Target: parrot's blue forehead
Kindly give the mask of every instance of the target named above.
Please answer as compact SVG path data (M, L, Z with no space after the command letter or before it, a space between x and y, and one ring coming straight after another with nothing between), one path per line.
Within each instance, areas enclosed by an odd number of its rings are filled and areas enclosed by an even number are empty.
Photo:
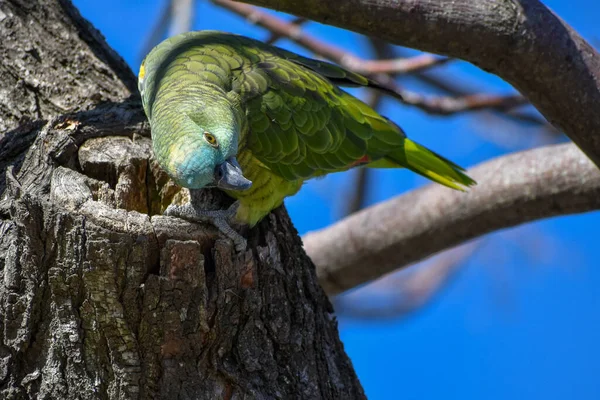
M159 162L177 184L192 189L198 189L214 183L214 176L216 168L229 158L236 156L238 143L238 135L229 133L231 128L218 126L213 129L198 126L194 134L175 141L169 146L166 156L161 160L159 156Z
M196 143L184 143L178 142L171 145L169 149L169 157L165 160L166 164L164 168L175 182L180 185L192 189L199 189L213 182L215 166L219 163L220 158L217 152Z

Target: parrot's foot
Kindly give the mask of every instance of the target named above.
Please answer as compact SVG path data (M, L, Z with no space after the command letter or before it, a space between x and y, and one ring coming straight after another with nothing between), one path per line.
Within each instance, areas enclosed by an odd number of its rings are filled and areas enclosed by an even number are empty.
M236 251L242 252L246 249L247 243L246 239L233 229L230 225L237 212L240 203L237 201L225 210L203 210L195 208L192 204L186 204L182 206L178 205L169 205L163 215L177 217L194 222L207 222L212 224L227 237L233 241Z

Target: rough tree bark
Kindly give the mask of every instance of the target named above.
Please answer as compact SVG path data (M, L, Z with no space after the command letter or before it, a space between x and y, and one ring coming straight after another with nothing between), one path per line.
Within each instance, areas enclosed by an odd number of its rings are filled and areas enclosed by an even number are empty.
M0 363L0 399L40 398L53 399L109 398L224 399L259 398L352 399L365 397L340 341L330 303L317 282L314 267L302 249L301 242L284 209L279 209L247 234L251 249L240 255L213 228L159 215L178 191L151 159L149 130L135 92L135 76L67 0L10 0L0 3L0 75L0 238ZM207 193L207 201L216 206L227 200L215 193Z

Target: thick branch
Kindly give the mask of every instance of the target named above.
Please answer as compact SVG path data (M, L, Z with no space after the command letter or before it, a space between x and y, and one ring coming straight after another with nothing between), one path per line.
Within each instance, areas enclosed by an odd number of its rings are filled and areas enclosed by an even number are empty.
M531 101L551 123L564 131L596 164L600 166L600 114L597 109L600 102L600 55L580 35L537 0L474 1L470 0L457 0L450 3L442 0L417 1L413 0L287 0L246 0L246 2L275 9L384 39L394 43L467 60L487 71L498 75L512 84Z
M305 249L317 267L321 283L329 295L336 294L377 278L400 267L408 265L440 251L489 232L543 218L600 209L600 172L573 144L563 144L509 155L484 163L468 172L480 183L468 193L453 191L438 185L430 185L359 212L325 229L307 234L304 238Z

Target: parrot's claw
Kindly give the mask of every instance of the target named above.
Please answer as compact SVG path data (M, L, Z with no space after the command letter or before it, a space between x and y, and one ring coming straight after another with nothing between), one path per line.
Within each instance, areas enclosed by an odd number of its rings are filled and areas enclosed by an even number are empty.
M239 202L235 201L227 210L204 210L198 209L190 204L181 205L169 205L163 215L177 217L194 222L207 222L212 224L227 237L233 241L237 252L242 252L246 249L247 243L246 239L233 229L231 225L239 207Z

